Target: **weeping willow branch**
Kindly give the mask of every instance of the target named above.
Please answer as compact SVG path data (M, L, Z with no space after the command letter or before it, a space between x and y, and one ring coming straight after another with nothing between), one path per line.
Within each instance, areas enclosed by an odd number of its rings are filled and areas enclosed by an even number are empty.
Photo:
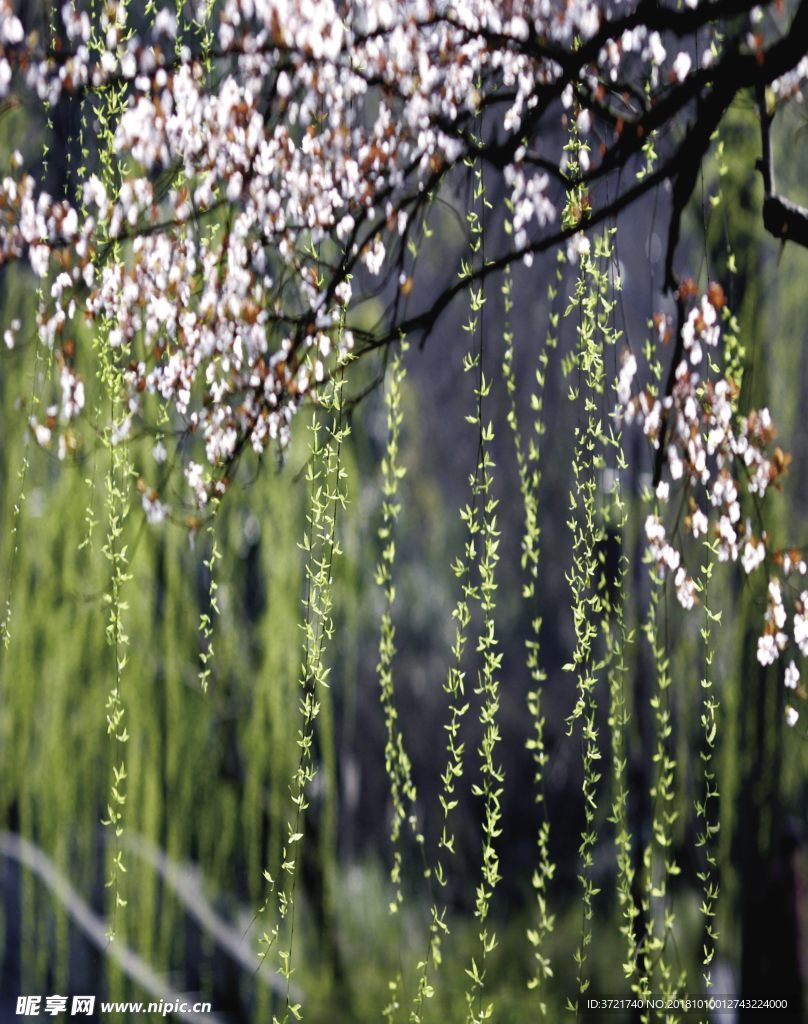
M514 363L514 337L509 316L513 307L511 269L506 267L502 288L505 315L503 375L509 397L508 421L513 439L524 513L521 564L525 578L522 593L524 602L535 602L538 597L541 534L539 515L542 440L546 429L543 415L548 366L552 354L557 349L559 316L554 305L560 291L562 254L553 281L548 287L549 323L536 374L536 386L529 399L533 414L533 426L526 452L520 428L516 402L517 384ZM535 800L541 806L542 818L537 835L538 863L532 877L538 916L526 935L533 948L534 971L527 985L541 994L542 986L554 975L546 942L553 929L556 917L548 909L548 888L555 872L549 849L550 823L544 789L544 772L549 759L544 739L545 719L541 708L542 688L547 676L540 659L541 618L534 615L531 619L531 633L525 643L527 668L532 684L527 701L533 724L533 733L526 744L534 763ZM541 997L538 1004L541 1017L547 1016L547 1002Z
M628 729L631 718L626 698L626 689L628 674L627 649L634 641L633 632L626 627L625 612L630 564L629 559L621 553L617 575L613 585L614 599L607 590L605 597L607 617L604 623L607 652L609 691L609 718L612 758L612 800L609 820L614 826L617 873L616 888L622 919L620 930L625 937L626 955L623 966L625 976L632 979L637 969L637 935L636 922L641 913L634 898L635 873L632 856L632 841L628 820L628 803L629 791L626 777ZM618 483L615 488L614 505L618 535L622 536L628 522L628 512Z
M616 891L622 918L620 929L625 937L626 957L623 967L626 978L631 978L636 970L637 935L635 922L641 913L634 898L635 872L632 857L632 837L629 829L628 812L627 751L631 714L626 695L629 671L627 655L635 641L634 632L626 625L626 610L631 563L623 548L629 525L629 509L623 494L622 478L627 466L623 443L621 423L617 419L615 429L606 436L606 450L612 449L613 466L607 466L602 476L604 492L603 511L605 542L600 551L601 595L604 613L602 627L605 650L604 660L609 692L608 722L611 741L611 813L608 820L613 826L616 861ZM611 325L605 339L615 348L622 333L616 325L617 294L622 288L615 248L610 269L611 298L605 302L605 311L611 314ZM609 553L610 545L620 545L620 553L612 576Z
M638 946L641 964L641 977L633 987L638 994L659 991L667 998L673 998L677 985L684 985L684 977L675 978L669 955L675 920L670 891L670 880L681 873L673 852L672 828L679 815L675 805L675 781L677 764L670 752L672 728L670 689L672 682L667 645L666 629L659 620L659 605L663 592L663 582L654 571L648 613L643 628L652 652L658 689L650 701L655 720L656 744L653 756L655 772L650 791L652 804L651 837L643 853L643 866L645 874L645 890L642 907L646 922L646 930Z
M463 558L458 557L452 567L461 584L461 594L452 613L456 623L451 665L444 688L450 698L450 719L446 726L448 762L443 773L439 799L444 815L434 875L442 888L447 882L442 850L454 856L455 839L450 820L458 802L455 787L464 770L465 744L457 739L470 704L465 698L465 674L462 666L474 604L483 615L475 652L483 658L474 692L481 700L479 716L483 731L479 753L481 782L472 785L472 794L482 799L483 809L481 881L476 890L475 915L479 922L479 952L465 971L471 983L466 992L467 1024L491 1020L494 1004L483 1002L486 980L486 959L496 946L496 936L487 923L492 895L501 877L495 841L500 832L502 773L494 758L499 738L499 674L502 656L498 649L494 617L499 538L496 515L497 500L492 493L494 463L489 450L494 437L492 422L484 422L483 411L492 383L484 374L483 355L484 288L469 287L469 315L463 329L469 335L469 349L463 357L463 371L474 376L475 409L465 418L477 433L477 450L474 470L469 479L471 502L459 511L466 528ZM475 264L485 265L484 216L489 204L481 165L468 160L473 200L467 214L470 256L461 263L460 282L471 282ZM429 947L426 957L418 965L418 983L411 1016L412 1022L422 1022L425 1000L435 995L429 970L441 966L441 939L448 931L445 906L434 899L430 910ZM472 582L476 566L480 582Z
M578 236L579 274L566 314L578 313L576 350L563 362L567 376L577 375L577 383L569 385L569 398L582 409L582 420L576 427L572 468L574 483L570 491L568 525L572 538L572 564L568 573L576 647L564 669L576 676L577 700L567 722L569 735L580 725L584 825L580 837L581 933L575 953L577 995L567 1000L567 1008L577 1016L590 983L587 966L592 938L593 899L599 892L592 879L594 850L598 837L597 819L601 753L597 720L596 686L605 666L594 645L604 627L606 582L599 552L603 551L606 538L603 520L598 514L598 475L605 469L605 452L617 442L607 420L604 354L605 345L614 345L618 336L610 322L614 307L610 294L610 269L612 257L611 229L595 239L593 254L590 240ZM571 225L580 222L588 200L586 190L578 183L569 190L563 223ZM573 126L567 146L572 181L579 180L581 143Z
M215 496L212 502L212 513L207 526L207 534L210 541L210 554L203 564L208 574L208 609L201 612L198 630L202 646L199 656L200 663L199 682L203 692L207 691L212 670L212 663L215 655L214 638L214 618L219 615L217 591L216 566L222 555L217 544L215 528L220 499Z
M110 334L115 325L106 317L94 342L98 360L98 374L105 400L109 407L109 426L103 433L103 443L109 459L106 478L105 503L107 515L106 535L102 550L108 563L110 576L107 597L109 608L106 631L107 642L112 650L114 679L106 700L107 731L118 751L113 757L112 780L104 825L112 830L114 841L111 848L109 875L106 884L113 900L110 937L114 937L118 908L123 909L128 903L122 894L123 876L126 872L120 841L123 834L127 771L124 753L129 739L121 690L122 677L127 661L128 637L125 630L123 614L127 607L121 596L125 584L131 579L127 547L123 540L124 527L129 508L131 468L127 443L132 416L122 403L123 375L110 340ZM126 106L127 97L125 86L105 89L93 111L99 123L102 143L100 150L101 177L110 194L117 195L120 179L120 165L115 155L114 136L115 127ZM120 246L112 242L110 256L114 262L121 262ZM101 224L102 235L109 230L109 224Z
M385 398L388 420L388 438L385 456L382 461L383 520L378 532L382 547L382 554L376 570L376 582L383 590L385 604L380 628L378 674L386 730L385 763L390 783L393 814L391 833L394 855L391 879L395 887L395 908L401 906L403 899L401 888L401 852L398 845L402 826L408 814L413 815L416 795L412 777L410 760L406 752L398 721L393 674L393 663L395 656L395 628L392 616L396 593L393 578L396 553L395 531L401 507L397 497L399 484L407 469L399 463L400 428L404 418L401 408L401 391L406 375L403 359L408 344L404 341L393 357L388 388Z
M298 1021L302 1016L300 1003L293 1001L291 983L295 925L295 897L309 789L317 774L314 756L315 723L320 712L320 689L329 685L330 670L326 657L328 646L334 635L333 606L333 562L341 552L337 531L338 512L346 505L345 470L341 461L341 449L350 429L343 419L344 357L340 357L341 369L331 380L322 400L323 410L329 415L329 424L323 427L319 410L313 409L311 425L311 454L306 467L309 501L302 547L306 555L302 661L299 684L302 694L299 707L301 724L298 733L299 760L290 787L293 810L281 856L280 870L284 873L284 885L279 885L267 869L263 872L271 890L260 912L266 909L274 892L280 921L288 921L288 935L285 948L279 948L280 972L286 983L285 1009L279 1024L286 1024L291 1014ZM280 922L261 935L260 964L264 961L280 938Z
M412 776L411 764L399 724L395 696L393 665L396 653L393 609L396 593L393 576L396 556L396 526L401 508L398 498L399 483L407 471L399 462L400 429L402 424L401 391L406 375L403 358L409 346L404 339L393 357L385 399L388 431L387 445L382 464L382 523L377 532L383 549L376 570L375 583L383 590L384 606L380 627L377 671L386 732L385 751L385 766L388 777L392 807L391 840L393 859L390 875L394 890L394 898L390 905L391 912L396 914L403 905L401 831L405 822L409 822L419 848L423 851L423 836L417 829L416 806L416 791ZM392 1020L399 1006L403 979L400 971L390 985L390 999L382 1015Z
M701 680L702 704L700 719L703 730L703 747L699 754L703 769L704 792L695 804L700 830L696 840L696 847L704 851L704 865L698 876L702 884L702 900L700 909L704 917L705 938L702 949L703 977L707 989L712 986L711 964L715 953L715 946L719 936L714 923L719 892L716 840L721 824L714 816L714 809L718 807L720 798L714 761L716 746L718 703L715 698L712 676L715 653L713 642L713 626L721 626L721 612L712 610L708 601L708 590L715 563L716 544L707 542L705 546L706 554L697 588L702 596L705 620L701 632L704 648L705 671Z
M504 785L504 773L495 760L495 752L500 739L498 719L499 705L499 676L503 654L498 649L495 620L496 594L496 569L499 559L499 533L496 516L498 501L492 493L494 464L490 451L494 438L493 423L485 421L484 408L492 383L486 380L484 366L484 309L486 300L481 286L477 291L470 289L470 316L465 328L473 339L479 330L479 347L474 358L465 360L466 372L476 371L476 413L466 419L478 428L478 453L474 487L475 495L482 507L479 566L479 603L483 618L475 651L482 656L482 666L474 692L482 700L479 714L483 735L479 749L481 782L472 786L472 793L481 798L483 805L482 850L482 876L476 892L475 913L479 923L479 961L474 957L466 971L472 983L467 993L467 1024L480 1024L493 1018L493 1003L483 1004L486 979L486 960L497 944L496 935L487 923L492 896L500 879L499 858L495 842L500 833L501 805L500 800ZM484 172L481 165L472 166L474 208L468 212L472 259L485 263L485 214L490 205L486 197Z

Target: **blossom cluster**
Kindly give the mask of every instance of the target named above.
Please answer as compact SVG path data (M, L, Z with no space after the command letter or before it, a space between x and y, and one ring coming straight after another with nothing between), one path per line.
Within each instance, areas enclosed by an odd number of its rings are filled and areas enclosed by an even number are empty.
M206 504L242 450L287 443L292 418L354 344L347 310L358 279L411 280L402 267L411 237L436 187L471 153L490 150L512 190L514 246L526 256L541 230L560 220L565 195L567 160L558 121L575 115L580 145L576 158L584 176L643 133L642 119L663 99L717 59L696 0L686 0L681 31L654 27L650 9L631 1L473 0L453 7L437 0L226 0L220 5L162 6L136 25L125 3L109 0L98 8L73 1L56 12L49 46L25 31L9 0L0 0L0 99L11 94L54 105L61 100L81 105L85 147L98 132L98 152L88 151L80 194L73 200L47 196L16 154L0 184L0 264L25 257L36 275L47 279L37 327L60 372L56 404L47 408L47 421L31 423L37 439L69 452L65 433L85 405L75 346L81 319L104 336L121 377L123 415L110 429L122 439L155 402L174 435L198 440L183 448L188 485L198 505ZM642 106L626 107L626 80L649 83ZM146 512L157 519L166 507L157 495ZM114 114L104 104L117 96Z
M662 396L650 387L633 394L631 386L637 372L637 357L626 351L617 383L619 411L624 423L638 422L657 453L657 466L666 465L668 480L659 472L655 490L655 510L645 518L646 549L660 576L672 575L676 596L683 609L692 609L698 600L696 583L684 564L687 537L711 543L718 561L737 563L748 576L763 566L769 576L766 607L756 658L763 666L772 664L789 648L797 647L802 655L808 655L808 580L793 604L790 624L783 594L790 576L799 579L808 575L808 565L799 551L773 551L767 532L743 511L748 504L756 510L770 488L779 488L791 460L775 443L776 433L768 408L742 413L738 410L738 387L735 381L717 373L725 297L720 285L714 284L693 303L682 323L678 350L682 355L674 367L670 392ZM674 532L665 525L665 510L677 485L683 490L684 516L677 514ZM669 316L654 318L659 341L669 343L674 332ZM786 686L796 691L801 677L795 661L790 660L785 673ZM680 290L680 303L688 303L694 287L687 281ZM797 713L792 707L788 717L793 725Z

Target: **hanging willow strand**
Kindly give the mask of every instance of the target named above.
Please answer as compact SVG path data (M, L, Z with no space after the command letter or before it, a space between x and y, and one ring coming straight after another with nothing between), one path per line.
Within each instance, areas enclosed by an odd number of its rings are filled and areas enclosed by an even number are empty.
M495 464L491 455L494 433L492 420L486 420L485 406L491 390L491 380L486 379L484 367L485 326L484 317L485 298L482 283L478 291L470 290L470 314L466 329L471 337L479 336L479 342L474 361L467 359L465 366L467 373L476 370L476 416L467 418L478 430L477 495L482 507L479 562L479 603L483 618L475 651L483 658L474 692L480 699L479 718L483 733L478 753L482 782L472 785L472 794L482 799L483 809L481 878L476 892L475 911L479 928L479 951L466 972L472 984L467 991L467 1024L480 1024L493 1018L494 1004L485 1001L487 959L498 943L496 934L489 922L491 900L501 878L497 839L501 833L501 797L504 786L504 772L495 759L500 737L499 725L501 653L496 633L496 571L499 560L500 533L497 518L498 501L493 492ZM486 196L483 165L479 162L473 168L473 208L469 215L472 257L485 265L485 214L491 205Z
M285 1024L291 1018L302 1019L301 1003L292 1001L291 979L293 972L296 894L309 791L318 771L314 756L315 727L320 711L320 691L329 685L328 647L334 636L333 603L333 570L335 559L342 553L337 531L339 513L347 506L346 473L341 460L341 451L350 429L344 418L344 373L346 357L340 356L340 363L321 397L321 410L313 408L310 427L311 446L305 474L309 494L305 533L301 546L305 554L305 591L303 599L303 654L299 680L301 695L299 704L300 722L297 740L299 757L290 787L293 808L281 854L282 883L276 882L268 869L263 873L271 891L259 913L267 908L274 894L280 920L261 935L260 964L278 945L279 972L286 982L286 995L282 1018L273 1014L273 1024ZM281 943L281 922L287 922L286 942ZM344 314L340 322L340 331L344 330ZM329 419L323 426L323 412Z
M631 980L637 970L637 938L636 921L641 914L634 897L635 870L633 865L632 842L628 819L627 748L629 723L631 718L626 696L629 666L626 657L628 648L634 641L633 633L626 627L626 586L630 571L630 560L622 552L613 588L615 598L606 597L608 617L605 635L607 650L609 690L609 712L608 723L611 737L612 767L612 792L611 813L608 819L615 829L616 889L622 920L620 931L625 937L626 955L623 965L625 976ZM614 494L613 508L616 512L617 537L624 537L628 521L628 509L618 479Z
M616 868L615 887L622 920L619 927L626 941L626 956L623 966L626 977L631 979L636 970L637 933L636 922L641 912L637 906L634 892L635 872L628 811L629 789L627 777L629 734L631 710L627 693L629 686L629 656L635 643L634 631L628 628L626 620L631 562L625 551L630 523L629 506L624 495L623 482L628 466L623 440L623 419L617 381L602 396L604 423L609 417L613 425L606 436L606 466L603 472L603 513L606 541L600 551L601 575L600 586L604 612L602 623L605 669L609 694L608 723L611 749L611 811L606 820L614 827L615 864ZM617 317L618 307L625 326L625 311L623 306L621 266L617 246L617 225L613 224L612 244L608 244L609 297L602 296L604 312L609 318L609 328L603 321L604 339L611 348L616 373L618 362L618 344L624 338ZM619 551L615 566L609 564L610 549ZM612 392L616 400L613 408L608 408Z
M729 300L722 310L723 326L723 351L725 375L737 385L730 393L735 411L739 409L744 379L744 368L747 358L746 350L741 341L741 327L735 311L741 300L738 290L738 272L737 259L730 232L728 197L725 193L725 183L730 167L726 143L719 130L717 134L716 158L717 166L717 189L710 202L721 211L726 257L726 270L729 280L728 294ZM723 739L720 752L721 762L722 791L716 815L721 827L717 841L718 851L716 855L719 863L729 863L731 858L731 846L734 827L734 807L732 801L736 794L735 787L741 776L738 761L740 713L740 704L737 687L729 686L722 689L723 715ZM724 902L732 904L732 898L724 885Z
M660 992L665 999L672 999L685 983L683 970L677 976L671 957L671 948L676 920L670 885L672 879L681 873L673 851L673 827L678 817L675 801L675 785L677 764L671 753L672 722L670 658L668 652L667 621L660 623L659 607L664 595L664 582L654 568L651 573L652 583L648 611L643 628L652 655L657 687L650 699L655 728L654 769L649 792L651 803L651 835L643 853L644 887L642 906L646 927L638 947L642 975L635 986L636 995ZM646 1012L642 1019L651 1019L651 1012Z
M607 420L604 346L614 345L618 336L612 324L614 301L611 297L613 247L611 241L614 227L594 238L594 245L582 235L578 235L578 277L565 315L578 314L576 350L562 362L567 375L577 374L577 382L569 387L569 397L582 411L583 417L576 427L572 467L574 485L570 491L568 524L572 538L572 562L567 578L570 587L575 643L571 659L563 668L576 676L577 700L567 722L569 735L580 726L584 822L579 843L579 880L581 888L581 931L575 954L577 992L575 999L567 998L567 1009L579 1016L590 982L588 965L595 897L599 891L593 880L594 849L598 838L597 815L601 752L599 742L596 689L605 665L596 648L596 641L603 628L607 612L603 600L607 588L602 557L606 536L603 521L598 511L598 476L606 469L605 453L615 445L614 433ZM569 225L582 224L588 208L588 194L579 182L581 144L573 118L567 149L570 184L563 222Z
M696 584L704 605L704 623L700 633L704 646L704 674L701 679L702 705L700 720L703 731L703 746L699 754L703 769L703 794L694 802L700 830L696 840L696 848L703 850L704 865L697 875L702 885L702 899L700 910L704 918L704 940L702 948L703 979L707 989L711 988L713 983L710 967L714 958L718 933L715 927L716 908L719 895L718 868L716 849L720 823L715 814L720 797L717 781L716 764L717 713L719 709L713 679L715 652L712 628L721 626L721 612L711 609L709 601L709 585L715 565L717 541L706 541L700 580Z
M378 531L382 553L376 567L375 582L382 589L384 604L379 632L377 674L385 724L385 763L392 806L390 835L393 857L390 875L395 894L389 905L390 914L397 914L404 904L401 835L405 822L419 851L431 907L436 905L431 871L425 851L425 838L418 821L417 793L412 774L412 764L400 725L396 703L393 665L396 653L393 611L396 593L394 578L397 547L397 525L400 514L399 484L406 474L406 467L400 463L400 438L403 419L402 392L406 377L405 356L410 346L403 335L392 359L385 396L387 420L387 442L382 464L382 522ZM430 951L418 966L419 978L413 1015L421 1013L424 999L431 995L428 974L430 962L439 962L438 939L430 933ZM382 1016L393 1020L405 999L403 958L400 957L399 969L388 985L389 997ZM418 244L414 236L409 236L406 250L411 259L409 280L411 284L418 255ZM422 239L432 235L428 225L428 210L434 200L431 196L420 226Z
M396 651L393 612L396 594L394 571L396 556L396 527L400 513L399 484L407 470L399 461L400 432L403 419L401 404L402 389L406 376L404 357L409 347L403 338L392 358L385 397L388 433L385 454L382 460L382 522L378 530L381 552L375 575L376 584L381 588L384 600L379 639L377 671L381 703L385 722L385 766L389 782L392 813L390 832L393 860L390 875L395 892L389 910L396 914L403 905L401 831L408 820L413 831L417 829L415 813L416 791L412 777L411 762L405 748L396 705L393 667ZM390 1000L382 1016L392 1018L400 1005L402 978L400 973L390 984ZM423 845L422 836L416 832L416 841Z
M106 700L107 729L114 746L111 783L107 808L102 823L111 830L113 838L109 855L109 868L106 884L113 900L109 936L115 935L117 913L127 902L123 895L123 876L126 872L121 842L123 833L127 774L125 752L129 737L125 720L126 710L121 689L129 642L124 623L127 604L122 598L122 591L131 578L127 546L123 536L129 506L132 471L128 448L130 414L122 404L123 376L110 341L110 333L114 325L105 318L94 338L94 348L98 358L98 374L104 399L109 408L109 426L101 437L108 460L104 500L107 518L105 539L102 548L109 570L107 601L109 608L106 631L107 643L112 648L114 678ZM100 176L108 195L116 196L120 183L121 169L115 154L115 129L127 103L126 83L108 85L99 91L93 112L98 125ZM88 47L101 53L104 48L104 28L99 18L93 20L93 34ZM128 7L124 2L117 11L118 27L123 37L133 30L127 29ZM114 263L121 263L120 242L113 241L107 248L105 259ZM106 242L107 223L98 225L101 242ZM103 244L98 246L99 253L105 249Z
M665 595L665 581L653 564L649 571L651 585L647 611L642 628L652 660L657 687L649 699L654 731L651 778L649 782L650 816L650 835L642 853L642 894L640 901L643 926L636 948L637 973L632 984L632 991L641 999L659 991L665 998L673 998L677 990L686 988L686 977L683 965L676 974L671 955L676 921L670 882L682 872L673 850L673 830L679 814L676 804L677 763L672 754L673 723L671 701L671 675L667 633L668 619L666 603L664 621L660 621L660 605ZM649 344L646 349L651 381L649 392L654 396L658 393L663 376L663 368L658 352ZM659 502L655 499L655 513L659 515ZM650 1013L646 1012L641 1018L651 1020ZM652 500L653 495L645 494L645 500Z
M399 498L399 484L406 474L406 467L400 463L400 438L403 419L402 392L406 377L405 356L409 349L409 342L402 336L392 358L385 395L387 426L387 442L381 467L382 485L382 521L378 530L381 552L375 574L375 583L382 591L384 603L379 632L377 675L385 725L385 766L389 782L392 811L390 835L393 857L390 875L395 895L389 907L391 913L397 913L403 905L401 832L404 824L408 824L420 852L427 881L431 875L424 850L424 836L418 825L416 801L417 793L412 776L412 766L401 729L396 705L393 666L396 652L393 610L396 594L394 575L397 547L396 531L401 509ZM392 1018L399 1007L403 978L400 970L397 978L390 983L390 1000L382 1015ZM417 262L418 248L415 238L409 237L406 250L411 257L410 282ZM430 235L426 212L421 226L422 238Z
M541 480L541 455L545 430L544 399L550 355L557 350L559 315L555 307L562 276L563 254L560 253L553 281L548 287L548 328L535 373L536 384L529 398L533 419L532 430L526 450L520 427L516 400L517 388L514 337L510 316L513 305L511 267L506 268L502 288L505 317L503 364L503 376L509 398L508 420L514 445L524 517L521 564L525 578L522 591L523 600L532 604L538 599L541 533L539 515L539 491ZM549 911L548 888L555 871L549 849L550 823L545 795L544 774L548 759L544 737L545 719L542 710L542 687L547 677L540 656L541 617L532 615L530 636L525 641L527 670L532 684L527 701L534 729L526 744L534 764L535 801L541 806L542 817L537 834L538 862L532 876L536 902L536 919L526 933L533 949L534 971L527 985L539 993L553 972L546 942L553 929L556 916ZM537 1006L542 1017L547 1016L547 1002L541 997ZM510 230L510 222L506 222L506 231Z
M469 346L463 358L463 373L473 374L475 409L465 417L477 434L477 451L474 470L469 477L470 502L460 509L460 518L465 527L464 554L451 565L462 590L451 615L456 622L451 664L444 687L450 700L446 762L439 799L443 815L434 876L441 887L448 885L444 855L456 853L452 819L458 801L456 786L464 771L465 743L459 739L461 725L468 711L463 664L473 606L478 606L483 616L475 652L483 657L474 692L481 700L479 716L484 731L479 748L481 783L472 785L472 793L483 801L482 877L476 891L475 914L479 923L479 952L466 970L470 984L466 991L467 1021L471 1024L492 1018L493 1005L484 1002L486 959L496 945L496 936L489 928L488 919L491 897L500 879L499 860L495 845L501 815L502 771L493 758L500 738L498 722L500 654L497 645L494 617L499 538L496 514L497 500L492 493L494 463L489 450L494 438L492 423L483 421L483 408L492 384L484 375L483 359L485 298L482 287L469 287L469 316L463 328L469 337ZM434 897L430 910L428 954L417 964L417 987L411 1013L413 1024L422 1022L426 1001L434 996L432 976L442 963L441 941L448 932L445 904ZM481 166L471 158L465 162L470 174L471 203L466 215L469 233L469 257L461 261L460 280L470 279L476 264L484 261L484 212L489 208ZM476 568L480 582L473 582Z
M609 694L608 722L611 745L611 812L607 819L614 827L616 873L615 886L622 919L620 930L626 941L626 955L623 966L625 976L630 979L636 972L637 948L636 922L641 913L636 904L634 891L635 873L628 807L629 791L627 776L629 729L631 714L627 693L629 681L629 652L635 642L634 631L627 627L626 613L631 562L624 549L629 527L629 507L623 492L623 476L628 467L622 441L622 424L618 413L612 413L615 426L610 435L610 445L613 449L614 466L611 470L614 482L604 501L604 516L608 531L607 544L618 545L620 550L613 577L606 563L608 548L601 550L601 589L605 615L602 624L605 647L605 660ZM613 293L623 289L618 275L619 263L615 247L610 277ZM611 341L615 350L621 335L615 321L616 301L613 296L609 303L612 307Z
M211 502L211 511L206 530L211 552L203 562L208 578L208 591L207 595L208 607L200 612L198 631L201 644L199 656L199 683L202 691L207 692L212 671L212 665L215 654L214 629L214 619L219 616L217 571L217 564L221 558L221 552L217 544L216 531L220 501L219 496L214 496Z
M91 134L88 122L88 106L92 111L90 98L84 95L80 101L80 110L77 143L81 157L76 176L76 202L83 219L89 215L84 195L84 184L88 176L88 160L90 153L86 139ZM96 515L97 479L99 456L98 446L93 447L91 473L84 479L87 494L84 513L85 534L79 546L79 550L90 549L99 520ZM96 423L102 422L103 414L103 391L99 391L94 405L93 416ZM96 273L100 268L99 249L93 252L93 266ZM95 11L91 23L95 25ZM106 229L101 225L102 232Z
M216 576L217 564L221 557L216 538L216 530L221 497L214 495L206 531L210 547L209 557L203 563L208 576L207 609L200 613L198 630L201 647L199 657L199 683L203 692L207 692L212 672L212 666L215 656L215 621L220 615L217 596L218 584ZM200 62L208 81L212 83L213 69L211 54L214 35L210 25L213 8L213 0L206 0L198 9L192 28L201 39L201 57ZM185 45L181 34L177 33L175 41L175 54L180 59ZM184 4L181 0L177 0L177 23L181 22ZM180 187L184 178L184 169L178 169L175 186ZM209 229L212 237L217 227L212 224ZM224 270L220 266L216 272L220 273Z

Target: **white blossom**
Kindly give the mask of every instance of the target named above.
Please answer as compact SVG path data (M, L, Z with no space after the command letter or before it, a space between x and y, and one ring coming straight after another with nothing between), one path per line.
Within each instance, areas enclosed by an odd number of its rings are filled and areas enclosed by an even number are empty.
M766 553L765 545L758 539L751 537L745 541L741 560L744 571L748 574L752 572L764 561Z

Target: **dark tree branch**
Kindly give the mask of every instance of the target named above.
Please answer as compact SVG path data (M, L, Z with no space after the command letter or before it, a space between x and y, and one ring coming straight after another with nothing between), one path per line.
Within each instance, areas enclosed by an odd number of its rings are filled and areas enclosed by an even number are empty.
M771 126L774 115L769 112L766 101L765 89L762 85L757 88L757 101L760 119L761 133L761 157L757 164L757 169L761 172L764 186L763 221L765 229L773 236L782 240L794 242L804 247L808 247L808 209L801 206L776 193L773 156L771 140Z
M764 193L767 197L775 192L774 173L770 131L773 115L769 113L766 102L765 87L760 83L756 89L756 96L760 119L762 155L757 165L757 169L761 172L763 179Z
M673 268L675 252L679 240L682 216L695 188L703 159L709 147L711 139L720 122L731 99L715 91L701 107L695 121L678 151L679 170L674 179L672 209L667 244L665 266L665 289L671 293L679 286Z
M775 194L765 196L763 207L763 220L766 230L775 237L787 241L791 241L808 248L808 209Z

